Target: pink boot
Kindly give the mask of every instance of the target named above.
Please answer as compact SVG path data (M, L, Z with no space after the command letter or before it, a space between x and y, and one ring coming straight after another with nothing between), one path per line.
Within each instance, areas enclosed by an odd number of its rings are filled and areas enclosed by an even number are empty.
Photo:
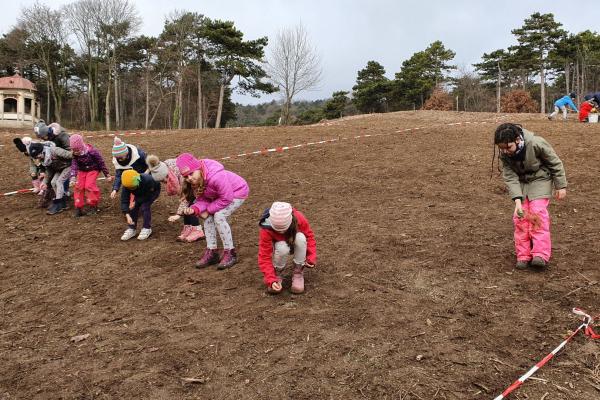
M190 226L190 231L188 235L186 236L184 240L189 243L196 241L205 237L204 233L201 227L202 226Z
M184 225L182 230L179 236L177 237L177 241L185 241L187 237L191 232L191 228L193 228L189 225Z
M295 265L292 277L292 283L290 291L295 294L300 294L304 292L304 264L295 264Z

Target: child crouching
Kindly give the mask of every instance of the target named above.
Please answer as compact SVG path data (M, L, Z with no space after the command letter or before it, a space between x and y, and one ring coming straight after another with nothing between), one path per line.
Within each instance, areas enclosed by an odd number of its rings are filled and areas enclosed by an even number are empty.
M260 230L259 235L259 244L258 259L259 267L264 276L264 282L267 286L267 290L271 293L279 293L282 289L282 272L287 262L287 258L290 253L294 255L294 268L292 279L291 292L295 294L304 293L304 267L312 268L316 266L317 255L314 234L305 216L299 211L293 208L289 203L281 202L274 202L270 208L265 211L259 223Z

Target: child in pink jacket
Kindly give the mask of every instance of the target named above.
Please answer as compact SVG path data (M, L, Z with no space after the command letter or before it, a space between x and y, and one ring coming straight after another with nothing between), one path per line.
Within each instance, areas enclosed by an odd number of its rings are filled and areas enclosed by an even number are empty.
M225 170L222 164L214 160L208 159L196 159L191 153L184 153L177 157L176 165L186 182L190 183L194 192L195 202L185 210L185 215L196 215L204 219L204 230L207 248L200 260L196 264L196 268L202 268L219 263L217 268L221 270L232 267L237 261L237 256L234 245L230 226L227 221L228 217L243 204L249 193L249 187L244 179L231 171ZM224 248L222 256L217 252L217 231L221 239Z

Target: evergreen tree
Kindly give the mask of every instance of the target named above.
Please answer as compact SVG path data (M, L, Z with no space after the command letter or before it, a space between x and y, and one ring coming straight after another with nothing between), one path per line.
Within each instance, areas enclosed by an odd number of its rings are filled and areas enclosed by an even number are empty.
M365 112L384 112L386 101L389 90L389 80L385 76L385 70L382 65L375 61L369 61L366 67L358 72L356 84L353 88L353 102L360 111Z
M545 100L546 70L548 66L548 55L556 46L559 41L566 33L561 27L561 23L555 21L553 13L543 14L537 12L526 18L522 27L517 29L513 29L512 33L516 36L519 46L522 51L522 57L519 57L521 62L533 62L537 67L539 72L540 80L541 113L545 113Z
M342 117L342 114L345 108L349 101L347 95L350 93L346 91L338 91L334 92L332 98L325 103L323 110L324 115L328 119L333 119Z

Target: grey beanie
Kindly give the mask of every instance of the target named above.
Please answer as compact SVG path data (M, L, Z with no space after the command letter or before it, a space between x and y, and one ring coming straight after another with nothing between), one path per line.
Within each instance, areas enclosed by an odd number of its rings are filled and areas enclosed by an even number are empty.
M150 169L150 173L154 180L160 182L165 181L167 177L168 173L168 167L165 163L161 161L155 166L148 168Z

